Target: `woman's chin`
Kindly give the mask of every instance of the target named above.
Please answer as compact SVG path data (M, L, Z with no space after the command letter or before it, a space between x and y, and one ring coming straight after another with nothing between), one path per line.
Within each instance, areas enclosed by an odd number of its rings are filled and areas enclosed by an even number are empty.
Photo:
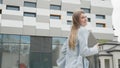
M82 25L85 27L87 24Z

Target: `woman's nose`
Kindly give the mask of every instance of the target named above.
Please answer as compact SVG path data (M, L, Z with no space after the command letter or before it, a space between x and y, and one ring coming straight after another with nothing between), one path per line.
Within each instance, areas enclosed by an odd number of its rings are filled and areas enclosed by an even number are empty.
M87 21L88 20L86 16L85 21Z

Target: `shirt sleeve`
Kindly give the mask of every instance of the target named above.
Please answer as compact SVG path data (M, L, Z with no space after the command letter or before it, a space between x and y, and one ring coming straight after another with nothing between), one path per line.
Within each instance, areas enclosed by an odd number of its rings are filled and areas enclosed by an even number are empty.
M59 67L60 68L64 68L65 66L66 59L65 59L67 48L67 41L65 41L60 51L59 58L57 60L57 64Z
M88 49L88 45L87 41L88 43L88 38L86 34L87 33L86 30L82 29L78 31L78 38L79 48L80 46L79 51L81 52L79 52L81 56L88 56L93 55L98 53L98 49L97 46L96 46L89 48Z

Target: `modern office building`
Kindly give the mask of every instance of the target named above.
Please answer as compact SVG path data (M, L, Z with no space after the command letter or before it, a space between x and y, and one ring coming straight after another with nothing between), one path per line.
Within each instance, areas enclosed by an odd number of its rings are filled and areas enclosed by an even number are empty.
M83 9L88 17L88 22L89 26L87 26L88 29L92 31L97 40L107 40L109 41L113 39L112 19L112 11L113 9L110 0L0 0L0 68L23 68L21 67L28 68L53 68L57 66L56 64L56 60L58 57L59 51L64 42L67 38L72 24L72 17L71 17L74 11L79 9Z

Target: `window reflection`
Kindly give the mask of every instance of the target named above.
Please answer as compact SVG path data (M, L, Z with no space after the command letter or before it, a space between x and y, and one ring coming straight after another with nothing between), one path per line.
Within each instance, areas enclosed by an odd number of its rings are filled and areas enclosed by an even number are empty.
M102 15L96 14L96 18L99 19L105 19L105 15Z
M12 10L19 11L20 9L20 7L19 6L7 5L6 8L8 10Z
M20 67L29 68L29 59L30 45L30 36L21 36L21 41L20 54Z
M53 37L52 40L52 44L63 44L67 38L55 37Z
M73 12L69 11L67 11L67 16L72 16L73 14Z
M118 59L118 64L119 66L118 67L120 68L120 59Z
M35 8L36 7L36 3L34 2L32 2L24 1L24 6L27 7L31 7Z
M18 68L19 54L19 45L17 44L7 43L3 43L3 47L2 56L2 68L15 68L13 67Z
M59 52L63 44L66 40L68 38L55 37L53 37L52 40L52 60L53 68L56 67L57 67L56 60L57 60L59 56Z
M61 10L61 6L59 5L55 5L51 4L50 7L51 10Z
M0 67L1 67L2 55L2 35L0 35Z
M3 52L7 52L14 53L19 53L19 44L11 43L3 43Z
M2 4L3 0L0 0L0 4Z
M25 66L25 68L29 68L29 57L30 43L30 36L26 36L14 35L2 34L4 35L0 35L0 47L1 45L0 54L1 64L0 68L19 68L19 66L22 67L20 66ZM2 56L2 60L1 58Z
M0 35L0 42L2 42L2 35Z
M21 36L21 43L30 43L30 37L28 36Z
M24 12L24 16L29 17L36 17L36 13L26 12Z
M30 44L21 44L20 53L21 55L28 54L29 54Z
M11 43L9 42L14 43L20 43L20 36L16 35L3 35L3 42L8 42Z

